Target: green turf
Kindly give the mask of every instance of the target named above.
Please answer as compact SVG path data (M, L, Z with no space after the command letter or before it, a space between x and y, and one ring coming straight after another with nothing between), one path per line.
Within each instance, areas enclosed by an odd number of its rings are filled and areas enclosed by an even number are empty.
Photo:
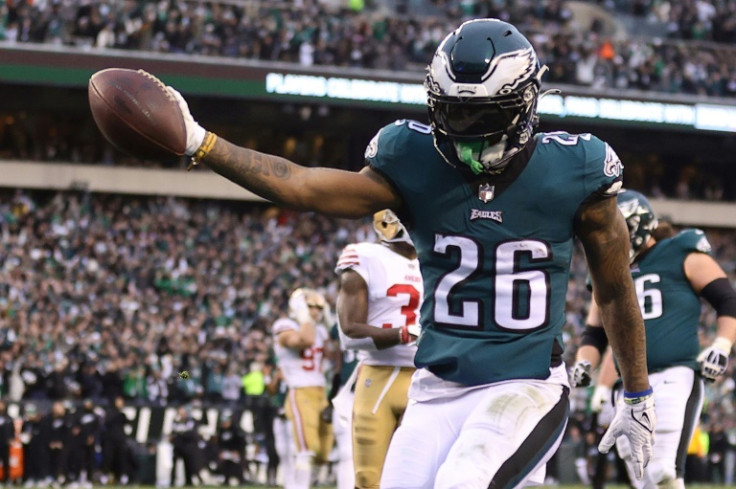
M130 485L126 486L95 486L94 489L156 489L155 486L143 486ZM539 486L539 489L590 489L590 486L582 485L571 485L565 484L556 486ZM686 489L722 489L728 487L724 485L700 484L689 484ZM250 485L246 486L236 486L240 489L267 489L279 487L279 486ZM628 486L613 484L608 484L605 489L630 489ZM316 486L315 489L335 489L335 486ZM197 486L200 488L225 488L230 486Z

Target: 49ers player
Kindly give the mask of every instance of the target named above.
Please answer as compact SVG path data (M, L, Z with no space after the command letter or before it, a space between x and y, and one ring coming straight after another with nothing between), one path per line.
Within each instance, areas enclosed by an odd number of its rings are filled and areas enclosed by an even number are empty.
M274 348L280 370L288 387L287 397L285 403L285 414L292 427L296 449L292 474L284 474L284 484L286 489L304 489L310 486L312 464L325 464L334 444L334 439L331 424L322 419L321 414L328 404L326 393L326 379L323 367L326 346L329 340L329 332L323 321L326 302L322 295L311 289L299 288L292 293L289 300L289 316L278 319L273 326L273 333L276 339Z
M381 210L374 215L373 224L381 243L359 243L349 245L342 251L335 270L340 276L340 289L337 302L337 311L344 347L357 350L359 363L352 414L353 453L355 472L355 488L378 488L389 443L406 407L409 384L414 370L415 341L419 333L419 310L423 292L423 284L416 252L406 229L391 210Z

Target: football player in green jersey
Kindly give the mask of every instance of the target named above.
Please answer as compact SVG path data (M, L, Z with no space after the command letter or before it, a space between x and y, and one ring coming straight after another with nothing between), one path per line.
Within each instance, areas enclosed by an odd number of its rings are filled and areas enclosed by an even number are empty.
M647 372L644 328L628 267L627 228L614 199L621 185L622 164L610 146L590 134L534 133L543 71L532 44L512 25L494 18L466 21L442 41L430 63L426 80L430 125L404 120L382 127L365 151L367 165L359 172L303 167L282 158L237 146L196 124L182 96L172 88L187 128L187 154L237 184L277 204L347 218L362 218L388 207L404 222L416 247L424 284L420 334L408 409L390 444L380 485L383 489L400 488L490 487L511 488L536 480L561 440L567 422L569 383L561 357L566 293L574 237L581 239L612 348L621 361L627 411L616 418L610 428L612 435L629 437L641 473L649 458L655 415ZM598 448L608 452L613 441Z
M719 264L710 256L711 246L702 230L688 229L667 236L659 230L654 212L645 196L636 191L626 190L618 195L618 204L630 230L631 271L646 329L649 378L654 390L658 423L655 432L656 441L651 461L641 481L632 481L634 487L647 489L664 488L684 488L683 473L688 445L699 418L703 400L703 378L712 381L725 372L736 335L736 293ZM588 323L577 354L572 376L574 385L583 386L591 383L590 369L598 366L607 345L606 335L601 326L599 309L594 298L588 316ZM698 335L702 296L714 307L718 317L716 339L701 352ZM618 445L620 455L630 464L626 442L622 439ZM598 399L602 397L601 392L610 392L612 381L596 386Z

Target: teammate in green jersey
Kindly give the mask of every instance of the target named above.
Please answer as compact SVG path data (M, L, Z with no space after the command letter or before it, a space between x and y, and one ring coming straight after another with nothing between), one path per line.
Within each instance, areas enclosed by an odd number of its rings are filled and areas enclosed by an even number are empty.
M381 480L381 488L518 487L537 480L560 441L568 419L568 379L561 357L565 297L574 237L581 239L612 348L621 361L628 411L613 420L611 434L629 438L641 472L649 459L655 415L647 371L643 323L628 268L626 225L613 199L621 186L622 164L609 145L589 134L546 133L534 135L543 68L531 43L512 25L493 18L465 22L443 40L429 65L426 83L430 124L400 120L381 129L366 149L367 166L359 172L303 167L279 157L236 146L197 125L181 95L172 88L186 122L188 140L186 153L230 180L277 204L347 218L361 218L386 208L393 210L406 226L417 251L425 288L420 320L422 327L407 411L391 442ZM613 442L599 447L607 452Z
M646 197L638 192L627 190L618 195L618 204L629 226L631 246L631 270L646 329L649 378L654 390L658 423L655 432L656 441L651 462L642 481L632 480L633 487L648 489L663 488L684 489L683 474L688 445L700 415L703 401L703 379L712 380L725 372L736 334L736 293L723 270L710 255L711 249L703 230L689 229L667 236L658 227L655 215ZM598 305L592 300L586 327L573 371L573 383L579 386L589 385L591 379L590 370L599 364L607 345L606 335L602 328ZM718 315L716 339L701 353L698 335L702 296L714 307ZM618 444L619 453L631 469L627 443L622 439ZM610 392L613 378L609 377L607 382L599 382L596 398L602 398L601 390Z

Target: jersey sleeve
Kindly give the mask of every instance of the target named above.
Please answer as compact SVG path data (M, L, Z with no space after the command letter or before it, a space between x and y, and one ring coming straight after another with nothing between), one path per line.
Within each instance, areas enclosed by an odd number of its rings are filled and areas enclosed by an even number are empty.
M366 283L369 283L370 273L368 263L368 258L366 257L365 250L358 244L352 244L345 247L341 253L334 271L339 274L347 270L352 270L358 273L363 278Z
M623 165L612 147L607 143L592 135L581 135L581 139L585 164L585 190L587 195L602 197L602 198L616 196L621 188L623 179Z
M370 168L379 173L401 194L404 186L411 186L412 167L417 163L418 153L426 146L422 140L427 137L431 137L431 127L412 120L399 120L387 125L380 129L367 146L365 153L365 161ZM430 151L434 151L433 145Z
M674 244L675 244L682 250L687 253L694 252L702 252L710 255L712 252L712 248L705 234L702 230L694 228L689 229L685 229L672 238Z
M299 328L298 324L294 321L290 319L286 318L281 318L276 321L273 325L272 330L274 336L278 336L282 332L290 330L298 330Z

